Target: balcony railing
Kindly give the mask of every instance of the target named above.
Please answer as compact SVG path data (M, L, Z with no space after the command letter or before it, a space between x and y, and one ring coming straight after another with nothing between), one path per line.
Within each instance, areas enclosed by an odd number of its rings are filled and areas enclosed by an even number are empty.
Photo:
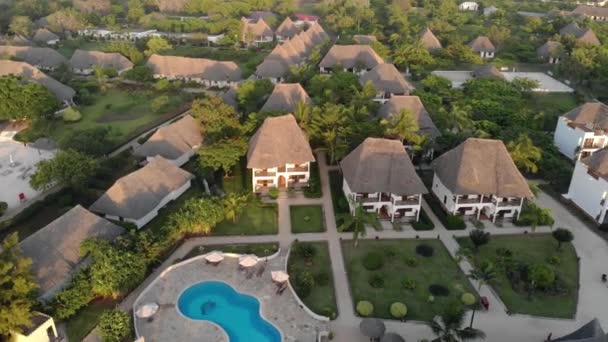
M276 172L272 172L267 170L257 170L259 171L255 171L254 175L257 177L272 177L276 175Z
M411 205L417 205L420 203L418 199L408 199L406 200L398 200L394 202L394 205L398 206Z
M308 167L306 166L297 166L293 167L287 168L287 172L308 172Z
M511 200L507 201L498 202L495 204L499 207L501 207L518 206L516 207L520 206L521 202L520 200Z
M492 201L493 200L489 197L484 197L483 200L480 198L465 198L467 199L462 198L458 198L458 204L466 204L485 203L491 203Z

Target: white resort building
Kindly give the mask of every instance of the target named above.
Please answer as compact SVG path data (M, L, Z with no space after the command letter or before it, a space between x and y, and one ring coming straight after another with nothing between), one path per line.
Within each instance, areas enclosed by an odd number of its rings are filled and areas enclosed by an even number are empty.
M561 153L571 159L576 160L587 157L596 151L604 147L608 144L608 106L599 102L588 102L566 113L559 118L554 136L554 143Z
M393 140L377 138L368 138L342 160L340 164L344 176L343 185L343 191L349 202L351 213L355 210L355 205L360 205L369 212L377 212L380 218L393 220L401 218L409 218L418 221L422 200L422 194L428 193L426 188L416 173L413 165L401 142L397 140Z
M432 164L434 172L432 191L448 214L474 216L478 219L483 218L491 218L493 222L500 217L517 219L520 215L524 200L533 196L526 181L513 162L503 142L499 140L470 138L458 146L437 158Z
M606 223L607 219L608 199L608 149L604 148L583 159L577 161L572 177L568 193L563 195L583 211L597 223L602 224Z
M315 161L314 157L306 136L300 128L292 114L282 116L266 118L249 142L249 150L247 156L247 168L252 170L252 186L254 192L264 192L271 188L303 187L307 185L310 175L310 164Z

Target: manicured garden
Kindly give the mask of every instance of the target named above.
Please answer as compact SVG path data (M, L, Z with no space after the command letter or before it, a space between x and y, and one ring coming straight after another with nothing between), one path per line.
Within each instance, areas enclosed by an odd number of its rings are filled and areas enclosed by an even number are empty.
M266 235L278 233L278 209L276 204L270 204L261 202L257 200L251 200L246 206L235 222L231 220L224 220L212 229L212 235Z
M295 205L290 207L291 229L293 233L312 233L325 231L325 227L323 209L321 205Z
M335 296L334 283L328 246L327 242L295 242L292 247L289 257L288 264L288 272L290 276L290 282L299 297L306 305L309 309L318 314L329 317L333 319L337 316L337 308Z
M342 248L354 303L354 305L362 301L369 301L374 306L370 316L382 318L394 318L390 311L391 305L397 302L405 304L407 308L405 319L429 321L446 306L460 299L464 293L475 293L468 279L462 272L441 241L437 240L360 240L355 248L353 241L342 241Z
M67 336L69 341L82 341L97 325L101 316L105 310L110 310L116 306L117 302L113 300L106 300L104 301L93 302L83 308L74 316L70 319L66 321L66 328Z
M212 251L220 251L225 253L246 254L253 254L259 257L267 257L277 252L279 248L278 243L256 243L254 244L234 244L212 245L203 245L195 247L182 258L184 260L197 256L206 254Z
M492 262L496 270L496 276L490 283L510 312L539 316L563 318L572 318L576 312L578 294L579 272L579 264L575 249L571 243L563 243L559 251L557 247L559 243L549 234L536 234L532 235L502 236L492 236L487 244L480 247L478 252L472 254L473 264L477 267L488 261ZM457 241L464 247L473 249L473 244L469 238L461 238Z

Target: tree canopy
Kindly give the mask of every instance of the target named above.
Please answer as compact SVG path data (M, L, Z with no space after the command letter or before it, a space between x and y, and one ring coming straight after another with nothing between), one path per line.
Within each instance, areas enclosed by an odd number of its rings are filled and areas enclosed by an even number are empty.
M54 158L49 160L44 160L39 163L36 171L30 181L30 185L35 189L41 189L48 184L57 183L63 186L67 186L76 189L83 189L98 169L99 166L97 161L91 157L83 153L68 149L68 150L58 152Z
M10 75L0 77L0 103L3 103L0 107L0 120L19 120L24 119L33 121L48 118L58 107L58 102L54 96L43 86L37 83L30 82L20 77Z

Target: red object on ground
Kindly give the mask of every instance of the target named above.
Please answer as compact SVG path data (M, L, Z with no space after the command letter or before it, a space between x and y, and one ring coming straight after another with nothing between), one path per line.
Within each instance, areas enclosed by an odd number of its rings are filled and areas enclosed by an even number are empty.
M481 301L481 303L485 309L487 311L489 308L489 301L487 297L483 296L480 301Z
M25 194L23 193L21 193L17 196L19 196L19 200L21 201L25 201L26 199Z

